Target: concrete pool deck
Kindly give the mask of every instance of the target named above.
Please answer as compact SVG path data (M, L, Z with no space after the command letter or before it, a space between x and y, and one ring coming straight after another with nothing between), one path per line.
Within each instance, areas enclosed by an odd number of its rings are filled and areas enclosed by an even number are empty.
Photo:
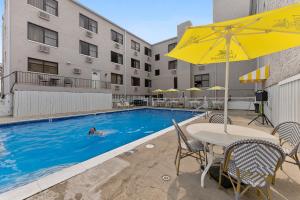
M173 130L163 135L137 147L132 151L123 154L109 160L81 174L69 179L27 199L28 200L121 200L129 199L132 200L175 200L179 199L190 200L219 200L235 199L234 198L232 189L218 189L218 184L213 180L208 177L205 179L206 188L200 188L200 177L199 164L193 159L188 158L182 161L180 174L177 178L175 171L174 161L177 145L176 136ZM295 200L299 199L300 193L300 171L297 166L285 163L283 167L283 171L279 170L275 186L272 187L273 200ZM233 111L229 112L234 124L246 126L254 114L243 111ZM269 133L272 129L268 127L259 126L257 123L250 126L262 130ZM248 200L256 199L255 193L248 192L242 199ZM170 181L163 181L161 177L166 175L170 177ZM207 120L199 119L189 123L204 122ZM154 148L150 149L146 148L146 144L153 144Z

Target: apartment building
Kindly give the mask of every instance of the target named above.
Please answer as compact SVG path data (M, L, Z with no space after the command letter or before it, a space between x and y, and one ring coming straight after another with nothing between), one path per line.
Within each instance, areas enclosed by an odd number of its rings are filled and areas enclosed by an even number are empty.
M187 27L193 26L190 21L177 25L177 36L155 44L151 44L91 10L74 0L4 0L5 11L3 18L3 80L2 93L12 99L8 102L13 102L13 91L36 91L82 93L101 93L118 95L147 96L151 95L154 89L166 89L175 88L181 90L196 86L206 88L216 85L224 85L224 68L223 64L201 66L196 66L166 57L165 54L172 50L177 44ZM231 70L232 78L230 84L230 95L235 96L253 96L254 86L241 85L238 81L238 77L256 68L256 61L234 63ZM250 9L248 4L242 5L244 9L235 14L231 10L223 11L219 5L221 1L214 1L214 7L219 8L214 10L214 18L219 20L249 15ZM180 96L197 96L200 94L191 94L186 92L175 95ZM211 96L216 94L204 92L200 96ZM224 95L219 92L219 96Z
M4 27L4 76L17 72L9 78L17 80L6 81L15 85L7 85L5 93L9 93L14 86L14 90L76 91L93 92L112 92L118 94L142 95L149 94L151 86L151 76L152 58L151 45L147 42L85 7L75 1L69 0L11 0L5 2Z

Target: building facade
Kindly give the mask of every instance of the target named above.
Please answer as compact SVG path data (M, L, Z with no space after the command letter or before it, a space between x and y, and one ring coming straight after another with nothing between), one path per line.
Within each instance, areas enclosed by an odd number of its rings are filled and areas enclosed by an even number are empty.
M187 27L192 26L191 22L186 22L178 25L176 37L155 44L151 44L80 4L71 0L49 0L45 1L35 0L12 0L5 1L3 54L4 70L4 77L12 73L18 73L6 78L5 93L9 93L12 89L21 90L31 90L91 92L109 92L122 95L151 95L151 91L158 88L163 89L175 88L181 90L196 86L205 88L215 85L224 85L224 72L223 65L193 66L187 63L171 59L163 56L175 47ZM249 5L245 4L238 13L227 15L223 12L218 12L222 1L214 1L215 10L214 17L216 21L247 15L249 11ZM248 96L253 94L253 87L240 85L236 80L230 83L232 90L232 96ZM238 63L232 67L234 79L256 67L254 62ZM233 92L246 89L250 92ZM210 95L210 93L203 93L203 95Z

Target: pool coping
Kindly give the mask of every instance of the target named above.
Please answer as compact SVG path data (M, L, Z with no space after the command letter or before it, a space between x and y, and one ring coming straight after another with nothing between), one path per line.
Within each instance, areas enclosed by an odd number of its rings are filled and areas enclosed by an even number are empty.
M131 150L138 146L143 144L158 137L163 135L168 132L174 130L173 126L168 127L145 137L139 139L127 144L107 152L100 155L87 160L72 166L61 170L41 178L37 180L23 186L15 188L6 192L0 194L0 200L23 200L43 191L51 187L69 179L101 164L106 161ZM67 118L87 116L95 114L103 114L117 112L130 111L138 109L146 109L149 107L144 107L142 108L135 108L95 113L80 115L76 115L68 116ZM180 126L185 125L201 117L204 117L206 113L205 112L179 123ZM150 108L153 109L171 110L192 111L196 110L171 109L165 108ZM15 122L9 123L4 123L4 125L19 124ZM43 119L38 119L36 120L28 120L31 122L37 122ZM55 119L65 118L67 117L59 117ZM46 118L42 120L48 120L51 118ZM28 121L22 121L21 124L26 122Z

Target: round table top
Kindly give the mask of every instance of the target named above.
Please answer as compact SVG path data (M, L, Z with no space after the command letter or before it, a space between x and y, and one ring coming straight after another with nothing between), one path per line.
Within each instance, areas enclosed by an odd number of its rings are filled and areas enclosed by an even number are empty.
M224 133L224 124L204 123L196 123L198 124L194 124L187 126L186 130L187 130L191 137L200 141L217 145L222 146L226 146L236 141L244 139L259 139L268 141L277 144L279 143L278 139L274 136L263 131L257 130L258 129L249 128L241 126L233 125L228 125L227 132L229 133Z

